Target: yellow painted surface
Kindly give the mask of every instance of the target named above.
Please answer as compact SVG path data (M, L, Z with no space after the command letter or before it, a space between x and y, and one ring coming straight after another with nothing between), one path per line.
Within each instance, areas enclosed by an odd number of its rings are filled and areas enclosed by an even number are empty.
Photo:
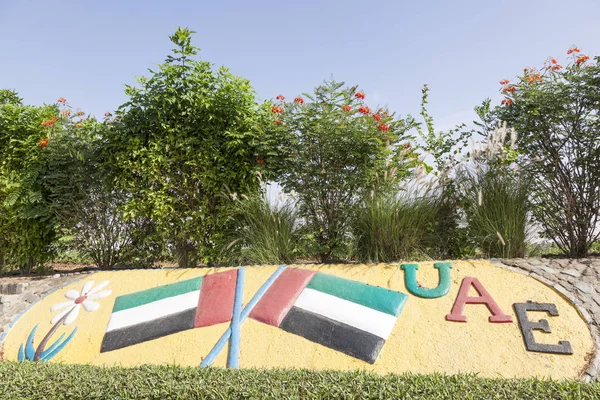
M552 289L531 278L496 267L486 261L457 261L452 263L452 285L448 295L437 299L422 299L410 294L404 285L404 274L399 265L322 265L301 267L399 291L408 294L408 300L376 362L372 365L271 326L249 319L242 325L240 367L277 367L345 370L360 369L382 373L401 373L407 371L418 373L440 372L444 373L477 372L486 377L528 377L577 378L586 365L586 357L595 350L589 329L573 305ZM215 272L214 269L178 269L172 270L145 270L95 273L48 296L22 316L8 335L4 344L5 359L16 360L19 348L35 324L39 323L36 345L51 327L50 320L56 313L50 313L50 306L65 301L64 295L68 289L80 290L85 282L109 280L112 296L98 300L101 309L89 313L82 310L74 325L61 327L56 337L62 332L70 332L75 325L79 328L73 340L51 362L130 366L148 363L197 366L227 328L229 323L185 331L133 346L101 354L99 350L115 298L122 295ZM574 355L543 354L526 351L512 303L528 301L555 303L560 316L552 317L545 313L529 312L529 320L536 321L545 317L549 322L552 333L534 332L537 342L555 344L560 340L570 340ZM447 322L444 316L450 312L462 280L466 276L476 277L487 289L503 311L513 317L513 323L493 324L488 322L489 312L485 305L466 305L467 323ZM277 267L247 267L244 301L248 302ZM423 287L436 287L439 278L432 262L419 263L418 280ZM226 365L227 345L213 365L222 367Z

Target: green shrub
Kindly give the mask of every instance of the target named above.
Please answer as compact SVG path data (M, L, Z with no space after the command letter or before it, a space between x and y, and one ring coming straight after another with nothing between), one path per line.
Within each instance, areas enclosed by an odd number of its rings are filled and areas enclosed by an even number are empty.
M434 242L436 218L439 210L439 202L435 196L410 197L405 191L397 195L386 194L366 197L358 209L353 222L353 232L356 242L356 255L359 260L365 262L393 262L424 257Z
M578 382L573 380L555 381L550 380L479 378L475 375L443 375L439 374L423 375L411 374L382 376L360 371L344 372L297 370L236 370L217 368L184 368L172 366L143 366L135 368L112 367L108 368L79 365L20 363L0 363L0 398L8 400L29 399L77 400L114 399L126 400L131 399L313 399L504 399L598 399L600 395L600 384Z
M70 220L69 228L64 230L72 237L70 243L72 248L77 250L79 254L91 260L99 268L107 269L117 267L151 267L160 257L162 249L162 243L157 237L153 223L148 218L140 217L126 220L123 215L122 208L126 201L126 196L120 191L99 185L90 189L86 196L78 201L78 208L73 213Z
M231 215L231 227L226 235L221 257L229 263L274 264L289 264L295 261L299 252L299 233L297 227L297 216L293 204L288 201L278 205L270 204L265 195L255 195L239 197L235 194L232 198L233 205Z
M116 187L129 195L125 210L125 219L149 218L181 266L193 266L200 262L214 261L226 218L225 202L220 195L228 187L231 191L240 193L257 191L259 185L256 176L256 145L258 141L258 130L254 129L257 113L256 95L248 80L233 75L224 67L215 70L210 62L195 59L199 49L191 45L192 30L179 28L170 38L176 47L163 64L150 71L149 77L139 78L137 86L126 86L127 102L120 107L114 119L110 114L106 116L107 124L105 154L108 164L112 168Z
M332 81L317 87L314 92L287 102L279 95L276 104L266 103L263 110L263 127L268 145L264 157L265 166L288 193L294 194L307 237L311 242L310 252L325 262L347 257L350 243L350 224L352 212L360 199L361 191L369 192L375 185L378 176L382 176L386 172L404 179L417 162L417 155L403 148L412 137L407 133L414 125L412 118L398 118L384 109L371 110L362 99L366 96L355 87L344 87L344 83Z

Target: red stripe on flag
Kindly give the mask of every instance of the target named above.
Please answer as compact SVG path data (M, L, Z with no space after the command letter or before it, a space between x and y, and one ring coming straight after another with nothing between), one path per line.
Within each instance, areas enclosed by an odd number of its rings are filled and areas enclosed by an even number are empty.
M298 297L316 273L317 272L298 268L287 268L270 287L251 312L249 316L254 319L267 324L279 327L282 321L295 302Z
M194 327L196 328L208 326L230 321L232 317L237 277L237 270L230 270L204 276L201 284L199 300L195 318Z

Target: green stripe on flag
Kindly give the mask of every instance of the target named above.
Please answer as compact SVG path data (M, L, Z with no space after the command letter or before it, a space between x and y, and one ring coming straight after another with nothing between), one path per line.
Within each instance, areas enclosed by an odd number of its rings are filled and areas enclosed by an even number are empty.
M325 293L389 314L394 316L398 316L402 310L407 298L405 294L376 286L372 286L359 282L321 273L317 273L310 282L307 287Z
M139 306L159 300L199 290L202 282L202 277L199 277L167 285L157 287L117 297L114 304L113 313L123 310Z

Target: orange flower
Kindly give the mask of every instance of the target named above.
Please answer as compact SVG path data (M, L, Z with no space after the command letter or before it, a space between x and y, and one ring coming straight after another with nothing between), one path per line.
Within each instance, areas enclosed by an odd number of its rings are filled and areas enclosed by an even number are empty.
M105 118L107 118L112 115L111 114L110 112L106 112L104 115Z
M381 116L377 114L374 114L372 115L375 120L379 122L380 121L382 117Z
M264 156L260 155L258 155L256 160L257 164L262 165L265 163Z
M38 142L38 146L42 148L43 148L47 147L48 143L48 139L47 138L45 139L40 139Z
M349 112L351 109L352 108L348 105L344 105L342 108L344 111Z
M501 103L501 105L505 105L507 106L513 103L513 100L511 99L503 99Z
M285 99L285 97L284 96L280 94L280 96L279 94L276 98L276 100L284 101Z
M507 85L510 81L506 79L504 79L499 82L501 85Z
M118 121L121 119L119 117L115 117L114 120L114 121Z
M78 117L79 116L84 115L84 112L80 110L77 112Z
M58 99L57 102L60 103L64 103L62 104L66 103L66 99L62 97Z
M370 108L366 106L364 107L360 106L362 107L359 107L358 111L361 113L366 114L364 115L370 114Z
M71 114L72 113L68 110L63 110L62 112L61 110L61 115L64 117L69 117Z
M279 120L274 120L274 123L277 125L283 125L283 122Z
M355 97L357 98L364 99L365 97L365 96L364 92L357 92L356 94L355 92Z
M389 130L389 125L384 124L380 124L376 127L381 131L384 132L388 132Z
M55 120L51 119L49 120L47 120L42 122L42 126L46 127L53 126L55 122Z
M557 58L551 58L551 63L553 64L557 64L558 63L556 59Z
M575 46L571 48L567 51L567 54L570 54L580 52L580 49L577 47Z
M279 106L274 106L271 108L271 112L275 114L279 113L283 113L283 108Z
M294 100L294 102L301 104L305 103L304 102L304 99L301 97L296 97Z
M516 89L514 86L510 85L509 86L505 86L502 90L502 93L506 93L508 92L513 93L517 90Z
M564 67L560 65L555 65L553 66L552 67L552 71L556 71L561 69Z
M408 143L404 145L404 149L410 149L412 148L412 144L410 143Z
M576 62L578 66L582 63L586 61L590 58L588 55L584 55L577 58Z
M73 126L77 129L81 128L81 125L80 124L76 124Z

